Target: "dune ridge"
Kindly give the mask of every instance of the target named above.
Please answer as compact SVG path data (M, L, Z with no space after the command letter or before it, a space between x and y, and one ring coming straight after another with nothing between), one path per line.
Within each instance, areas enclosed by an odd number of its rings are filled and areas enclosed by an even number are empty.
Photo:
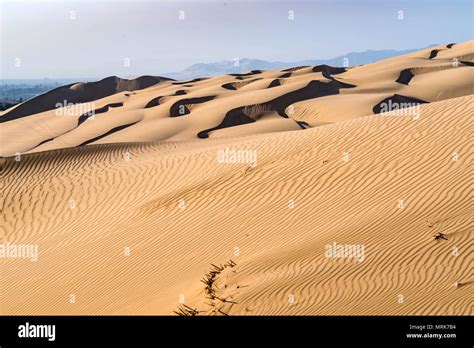
M96 82L76 83L59 87L28 100L3 112L0 118L0 122L6 122L30 115L57 108L56 104L65 102L73 104L89 102L99 99L124 91L133 91L143 89L160 83L163 81L170 81L171 79L162 77L148 76L143 76L129 80L120 78L115 76L111 76Z
M198 138L239 136L310 128L380 112L382 103L426 103L473 94L473 74L472 65L474 54L473 41L463 43L444 45L362 66L342 68L325 65L310 67L303 66L279 71L255 71L187 81L174 81L150 76L126 81L115 77L77 87L65 86L30 100L0 114L2 141L0 156L11 156L21 153L37 152L96 143L190 140ZM45 110L45 100L54 100L69 100L83 109L61 116L65 108ZM110 131L125 124L132 125L117 131ZM93 114L95 109L96 118L84 117L84 114Z

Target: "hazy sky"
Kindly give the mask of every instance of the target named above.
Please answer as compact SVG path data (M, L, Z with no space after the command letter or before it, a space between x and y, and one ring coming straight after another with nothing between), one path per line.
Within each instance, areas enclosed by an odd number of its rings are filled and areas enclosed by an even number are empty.
M49 78L151 75L182 70L195 63L220 61L246 57L275 61L292 61L329 58L353 51L364 51L370 49L404 49L425 47L434 43L445 44L473 39L473 6L471 0L334 0L294 1L133 1L16 1L0 0L1 4L1 78ZM290 19L289 11L294 11L294 18ZM403 11L403 19L399 19L399 11Z

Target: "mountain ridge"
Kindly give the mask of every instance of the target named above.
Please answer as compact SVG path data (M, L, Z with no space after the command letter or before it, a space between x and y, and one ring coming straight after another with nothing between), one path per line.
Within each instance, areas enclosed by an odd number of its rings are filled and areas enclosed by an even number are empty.
M198 77L210 77L232 73L240 73L255 70L278 70L298 66L314 66L318 65L343 66L355 66L367 64L397 56L414 52L431 47L438 46L438 44L432 44L422 48L399 50L388 49L386 50L368 50L360 52L350 52L346 54L327 59L310 59L292 62L270 61L259 59L245 58L208 63L197 63L192 65L180 72L161 73L160 76L171 78L177 80L183 80L192 79Z

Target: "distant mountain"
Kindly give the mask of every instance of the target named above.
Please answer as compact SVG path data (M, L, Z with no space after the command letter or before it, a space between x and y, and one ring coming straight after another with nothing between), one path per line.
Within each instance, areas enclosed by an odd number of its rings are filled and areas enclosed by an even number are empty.
M224 74L237 73L242 73L254 70L279 70L291 67L306 65L311 66L325 64L332 66L354 66L367 64L393 57L421 50L419 49L408 49L406 50L370 50L362 52L352 52L329 59L319 60L308 60L293 62L271 62L263 60L243 58L238 61L224 61L212 63L201 63L195 64L180 72L160 74L162 76L168 77L177 80L186 80L201 77L210 77ZM424 48L436 46L438 44L434 44Z

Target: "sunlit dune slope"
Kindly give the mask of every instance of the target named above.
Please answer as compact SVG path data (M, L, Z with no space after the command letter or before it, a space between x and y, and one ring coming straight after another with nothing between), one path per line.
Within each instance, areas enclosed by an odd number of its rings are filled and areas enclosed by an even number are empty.
M259 134L224 138L227 128L210 133L210 139L196 139L196 131L222 122L210 104L229 110L246 103L260 103L275 97L268 92L291 87L291 83L269 89L245 92L252 84L224 92L211 101L193 106L185 117L169 117L169 106L182 98L216 95L221 85L233 80L232 76L198 82L192 95L167 97L168 106L144 107L157 94L170 95L176 86L149 88L129 97L119 94L103 99L102 104L124 102L123 111L112 109L78 127L64 121L64 129L74 128L68 141L71 146L95 135L91 125L104 123L101 131L118 124L137 122L133 127L176 128L165 137L181 140L152 143L97 144L22 155L18 162L13 156L2 161L2 232L4 242L39 245L38 260L0 259L2 270L0 309L2 314L172 314L187 305L203 314L255 315L264 314L472 315L472 142L473 96L464 96L420 105L418 117L388 114L362 116L304 130L270 133L263 126ZM363 258L328 258L325 247L334 243L364 246ZM219 153L227 148L254 151L253 163L221 163ZM355 68L333 78L359 86ZM122 130L97 142L125 140L127 133ZM413 92L400 94L430 100L429 95L419 91L408 83ZM35 117L52 117L45 113L10 122L24 122ZM238 102L224 93L242 93ZM49 145L66 144L59 135ZM377 99L395 92L388 87ZM425 62L424 58L415 58L417 67ZM446 239L434 240L436 234L443 233ZM314 74L302 69L295 74ZM305 80L298 88L309 85Z

